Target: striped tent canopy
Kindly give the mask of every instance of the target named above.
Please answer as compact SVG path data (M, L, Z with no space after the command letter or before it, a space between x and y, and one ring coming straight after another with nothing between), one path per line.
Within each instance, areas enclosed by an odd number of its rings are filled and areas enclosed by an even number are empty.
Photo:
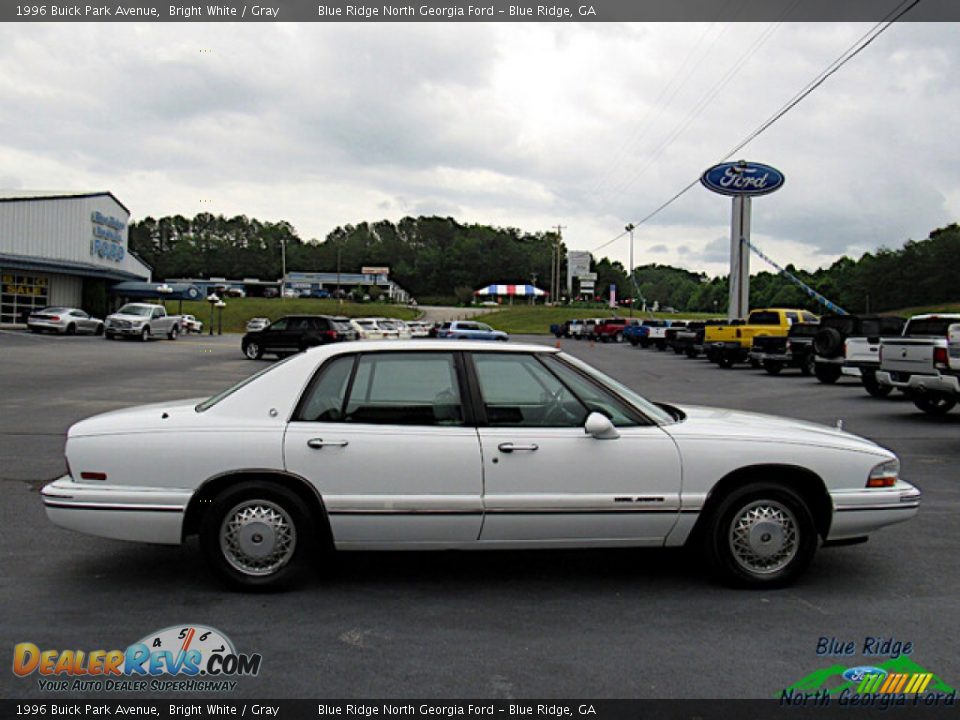
M538 297L547 295L547 292L536 287L530 284L521 285L507 284L492 284L475 291L474 295L501 296L531 296Z

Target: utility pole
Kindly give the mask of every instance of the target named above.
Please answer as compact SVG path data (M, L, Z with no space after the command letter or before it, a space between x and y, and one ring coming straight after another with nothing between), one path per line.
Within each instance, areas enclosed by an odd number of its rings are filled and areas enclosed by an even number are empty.
M562 230L568 227L559 224L556 226L555 255L555 272L553 273L554 279L552 290L552 298L554 303L558 303L561 284L561 252Z
M285 289L286 273L285 242L285 238L282 238L281 243L282 263L281 294L281 301L283 301L285 296L284 293Z
M629 233L630 238L629 255L629 261L628 276L630 280L631 286L630 318L634 316L634 306L636 299L636 292L635 294L636 285L633 274L634 268L634 234L635 226L632 222L625 226L625 230Z

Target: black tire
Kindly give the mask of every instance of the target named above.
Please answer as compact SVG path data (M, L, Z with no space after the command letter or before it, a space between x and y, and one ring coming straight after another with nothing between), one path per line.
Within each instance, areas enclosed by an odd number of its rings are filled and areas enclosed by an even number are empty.
M623 342L623 333L621 332L617 332L614 336L613 338L614 342L618 344L622 344Z
M893 386L882 385L878 382L874 373L868 373L864 372L862 375L862 384L870 396L878 398L885 398L890 395L893 390Z
M763 368L768 374L773 375L778 375L782 371L783 367L783 363L778 361L764 360L763 363Z
M69 335L71 336L76 334L76 326L74 323L69 323L64 334Z
M103 324L99 324L96 329L94 334L96 335L94 336L100 336L104 334L104 328Z
M841 366L836 364L826 363L815 363L814 373L820 382L826 384L833 384L839 379L842 373Z
M174 325L171 329L167 336L169 340L174 341L177 339L179 333L179 329L177 325Z
M650 341L641 339L639 342L641 347L645 349L650 347Z
M115 338L113 334L108 332L104 332L104 336L103 334L105 340L114 340Z
M629 341L630 345L635 347L639 345L639 339L630 336Z
M694 359L698 357L698 355L697 351L691 348L686 350L686 354L687 358L692 359Z
M936 416L944 415L954 408L958 401L951 396L941 393L911 393L910 398L917 408L928 414Z
M39 328L33 327L29 327L29 331L34 334L40 334L41 330Z
M729 369L733 367L734 363L733 357L726 353L720 353L716 355L716 359L715 361L718 366L723 369Z
M235 588L247 590L273 589L285 582L295 571L297 560L301 557L313 534L310 527L309 512L299 497L292 491L280 485L255 481L245 481L232 486L215 497L203 516L200 526L200 546L209 563L221 578Z
M139 337L142 342L146 342L150 340L151 336L151 331L149 326L145 326L142 330Z
M816 354L827 359L838 357L843 354L844 336L835 328L823 328L815 334L813 341L813 348Z
M800 367L802 375L807 376L813 376L815 369L815 359L813 353L808 353L804 358Z
M761 365L760 361L751 358L749 361L750 366L754 369L761 369L762 365Z
M259 343L255 341L245 343L242 347L242 351L247 359L254 360L260 360L263 355L263 348Z
M666 350L666 344L663 342L658 342L656 346L658 351L663 352Z
M773 482L755 482L736 489L723 498L707 518L702 534L703 551L709 567L724 582L740 587L761 588L781 587L791 583L807 568L817 549L818 539L813 514L804 499L790 488Z

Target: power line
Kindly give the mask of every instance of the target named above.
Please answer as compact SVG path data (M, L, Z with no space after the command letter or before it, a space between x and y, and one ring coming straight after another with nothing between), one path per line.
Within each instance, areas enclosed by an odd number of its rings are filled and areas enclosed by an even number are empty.
M909 11L919 4L922 0L904 0L886 16L891 20L884 19L863 35L799 92L732 149L721 158L721 162L728 159L764 132L809 95L848 62L854 58ZM643 218L634 222L635 226L643 225L699 183L699 176ZM623 237L626 233L622 232L617 236L595 248L592 252L597 252Z

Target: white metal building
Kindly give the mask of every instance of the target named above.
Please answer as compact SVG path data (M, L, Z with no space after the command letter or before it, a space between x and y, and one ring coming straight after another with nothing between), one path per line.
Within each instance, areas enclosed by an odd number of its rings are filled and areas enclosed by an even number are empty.
M90 311L98 311L101 303L105 306L107 288L113 283L132 280L151 281L151 269L128 251L129 210L110 192L56 192L0 191L0 323L21 322L32 309L50 305L81 307Z

